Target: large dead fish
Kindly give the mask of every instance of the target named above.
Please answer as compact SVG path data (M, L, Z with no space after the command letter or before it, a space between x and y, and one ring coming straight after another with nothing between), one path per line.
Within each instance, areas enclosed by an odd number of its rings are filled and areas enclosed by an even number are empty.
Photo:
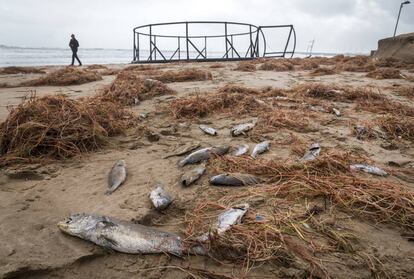
M380 176L387 176L388 174L388 173L381 169L375 166L373 166L365 164L354 164L350 166L351 171L352 170L357 170L364 171L364 172Z
M116 190L125 180L127 175L126 166L126 164L124 160L118 160L112 168L108 176L108 189L106 193L106 194L110 194Z
M179 162L178 165L182 167L188 164L193 164L208 160L210 158L211 154L215 154L220 156L225 154L229 151L229 146L222 146L218 147L210 147L201 149L194 152L190 154Z
M177 235L141 225L123 221L104 216L98 216L83 214L74 214L58 223L58 228L65 233L82 239L87 240L107 249L124 253L135 254L168 253L180 256L185 252L181 238Z
M155 190L151 191L149 196L156 210L163 210L167 208L172 202L172 198L171 197L165 190L163 185L161 184L157 184Z
M231 154L234 156L241 156L247 153L249 149L249 145L245 144L242 145L236 148L234 152Z
M180 180L181 184L184 186L188 186L195 182L196 181L205 173L206 169L203 165L202 167L198 167L187 172L183 174Z
M213 185L232 186L248 186L258 184L262 182L262 179L259 178L255 176L249 174L233 173L225 173L227 174L222 174L214 176L210 179L210 183Z
M213 136L217 135L217 131L213 128L205 125L199 125L200 130L201 130L205 133Z
M247 212L249 208L249 204L244 204L240 205L234 206L233 207L220 214L218 217L217 223L214 226L212 232L217 232L218 235L222 234L231 228L231 226L235 225L236 224L240 224L243 217ZM208 240L209 238L210 233L206 233L196 238L199 241L204 242Z
M244 135L249 131L255 126L255 123L243 123L245 124L240 124L233 127L230 132L233 137L239 136L240 135Z
M301 161L310 161L314 160L319 156L321 148L320 147L319 143L313 143L310 147L309 149L304 155L301 159Z
M263 141L255 146L251 154L252 157L255 158L257 157L257 155L261 154L269 150L270 146L270 141Z

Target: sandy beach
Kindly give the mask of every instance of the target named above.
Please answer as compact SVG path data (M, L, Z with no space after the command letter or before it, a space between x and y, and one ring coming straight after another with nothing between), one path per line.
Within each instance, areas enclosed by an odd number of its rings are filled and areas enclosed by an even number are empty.
M256 61L252 71L235 70L239 62L203 63L179 63L150 65L162 72L196 68L212 73L212 80L165 83L176 93L146 99L133 106L125 106L126 110L133 113L137 125L148 127L157 139L141 133L134 127L110 139L110 144L103 148L68 159L49 162L6 164L0 171L0 278L305 278L314 273L314 278L408 278L414 274L413 214L413 208L407 211L406 222L412 224L399 226L396 222L377 219L369 214L358 214L331 197L311 196L289 199L275 195L270 197L255 192L248 198L223 198L240 196L261 186L223 187L209 185L209 178L225 168L216 159L207 164L207 173L191 187L183 187L179 181L180 175L191 167L178 168L177 163L184 156L162 157L188 145L195 144L204 147L228 144L232 147L247 143L252 151L255 144L266 139L271 142L270 151L260 155L260 159L278 163L296 162L301 158L300 154L316 141L321 145L321 156L330 152L341 152L364 156L369 163L387 171L390 175L382 178L361 172L348 175L375 182L396 184L412 194L414 190L414 158L413 131L408 131L409 136L363 138L355 136L355 126L363 126L379 117L394 116L412 122L414 115L403 116L397 111L374 110L356 106L358 101L319 97L308 97L301 99L296 95L262 97L255 95L265 106L297 115L292 121L308 125L306 129L288 124L260 130L255 128L245 136L231 137L229 130L235 125L262 119L265 111L217 111L201 117L176 117L171 113L173 101L196 96L207 98L229 84L260 90L269 87L285 90L314 83L330 86L349 87L370 90L404 106L407 111L414 110L414 75L412 65L399 67L402 78L378 79L367 77L367 72L336 71L328 75L311 75L313 70L295 69L284 71L271 71L259 70L264 61ZM313 217L331 230L331 235L316 230L313 223L306 217L285 233L296 243L303 243L309 249L312 261L307 261L295 254L294 259L285 262L264 260L249 264L206 256L132 255L106 251L89 242L63 234L55 224L72 213L85 213L109 216L158 228L167 231L186 235L188 221L204 201L216 202L224 206L247 200L252 209L246 220L254 221L254 214L262 214L271 221L274 212L306 212L313 204L324 209ZM0 84L7 84L7 88L0 88L0 123L6 120L12 108L29 99L31 94L37 97L62 94L71 99L93 96L109 87L117 75L106 75L100 80L78 85L56 86L13 86L41 77L62 68L57 66L38 67L47 74L0 74ZM108 171L119 158L126 161L128 173L125 183L111 195L105 195ZM154 210L147 196L157 182L162 183L174 199L173 204L161 213ZM201 123L217 128L218 136L207 136L198 128ZM121 71L131 65L105 65L107 68ZM364 204L354 204L359 210L364 211ZM400 88L406 88L412 93L402 94ZM334 114L332 107L340 111L340 117ZM398 210L389 209L391 214L400 214ZM342 178L341 170L337 177L339 183ZM320 67L334 68L333 64ZM342 235L342 240L338 240L337 235Z

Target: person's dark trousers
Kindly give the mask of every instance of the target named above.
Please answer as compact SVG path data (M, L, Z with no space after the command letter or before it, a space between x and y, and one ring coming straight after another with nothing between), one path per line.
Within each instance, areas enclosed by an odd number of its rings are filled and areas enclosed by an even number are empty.
M74 65L75 57L81 67L82 64L78 56L77 55L77 50L72 50L72 61L71 65Z

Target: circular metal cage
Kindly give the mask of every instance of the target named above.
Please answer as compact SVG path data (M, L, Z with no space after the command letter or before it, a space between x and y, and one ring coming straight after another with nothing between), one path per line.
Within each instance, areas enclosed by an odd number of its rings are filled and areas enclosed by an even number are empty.
M292 57L295 51L296 45L296 34L293 25L256 26L251 24L234 22L206 21L193 21L189 22L175 22L150 24L137 27L133 29L133 63L161 63L177 61L222 61L252 59L262 57ZM281 36L271 36L271 40L267 39L265 35L269 31L282 30L285 34L285 39ZM280 50L276 51L269 51L269 41L273 42L278 41Z

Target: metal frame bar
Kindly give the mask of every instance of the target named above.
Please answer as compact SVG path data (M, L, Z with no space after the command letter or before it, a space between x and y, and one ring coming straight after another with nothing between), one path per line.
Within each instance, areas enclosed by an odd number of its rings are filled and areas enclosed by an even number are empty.
M158 23L140 26L133 29L133 59L132 63L160 63L174 61L226 61L252 59L260 57L285 57L289 55L293 57L296 47L296 33L293 25L280 25L256 26L251 24L234 22L208 21L187 21L183 22ZM282 51L267 52L268 45L265 33L266 29L285 29L289 28L289 33ZM204 35L192 35L190 32L190 26L195 24L207 24L224 25L224 34ZM208 44L208 40L215 38L224 38L225 42L225 49L222 57L210 53L207 59ZM168 54L169 59L166 58L166 50L161 51L157 43L157 38L176 38L177 47ZM171 35L158 34L154 28L160 26L184 26L185 30L185 34ZM245 54L240 45L236 46L235 38L248 37L249 44ZM145 42L146 37L149 39L149 55L147 59L141 59L143 52L148 53L142 46ZM229 32L229 26L233 26L246 27L246 32ZM193 42L194 39L204 39L204 47L201 51ZM185 39L185 49L181 49L181 39ZM194 51L195 59L189 56ZM182 52L186 52L182 58ZM240 52L245 55L240 56ZM161 57L157 57L158 52ZM143 31L149 31L148 33Z

